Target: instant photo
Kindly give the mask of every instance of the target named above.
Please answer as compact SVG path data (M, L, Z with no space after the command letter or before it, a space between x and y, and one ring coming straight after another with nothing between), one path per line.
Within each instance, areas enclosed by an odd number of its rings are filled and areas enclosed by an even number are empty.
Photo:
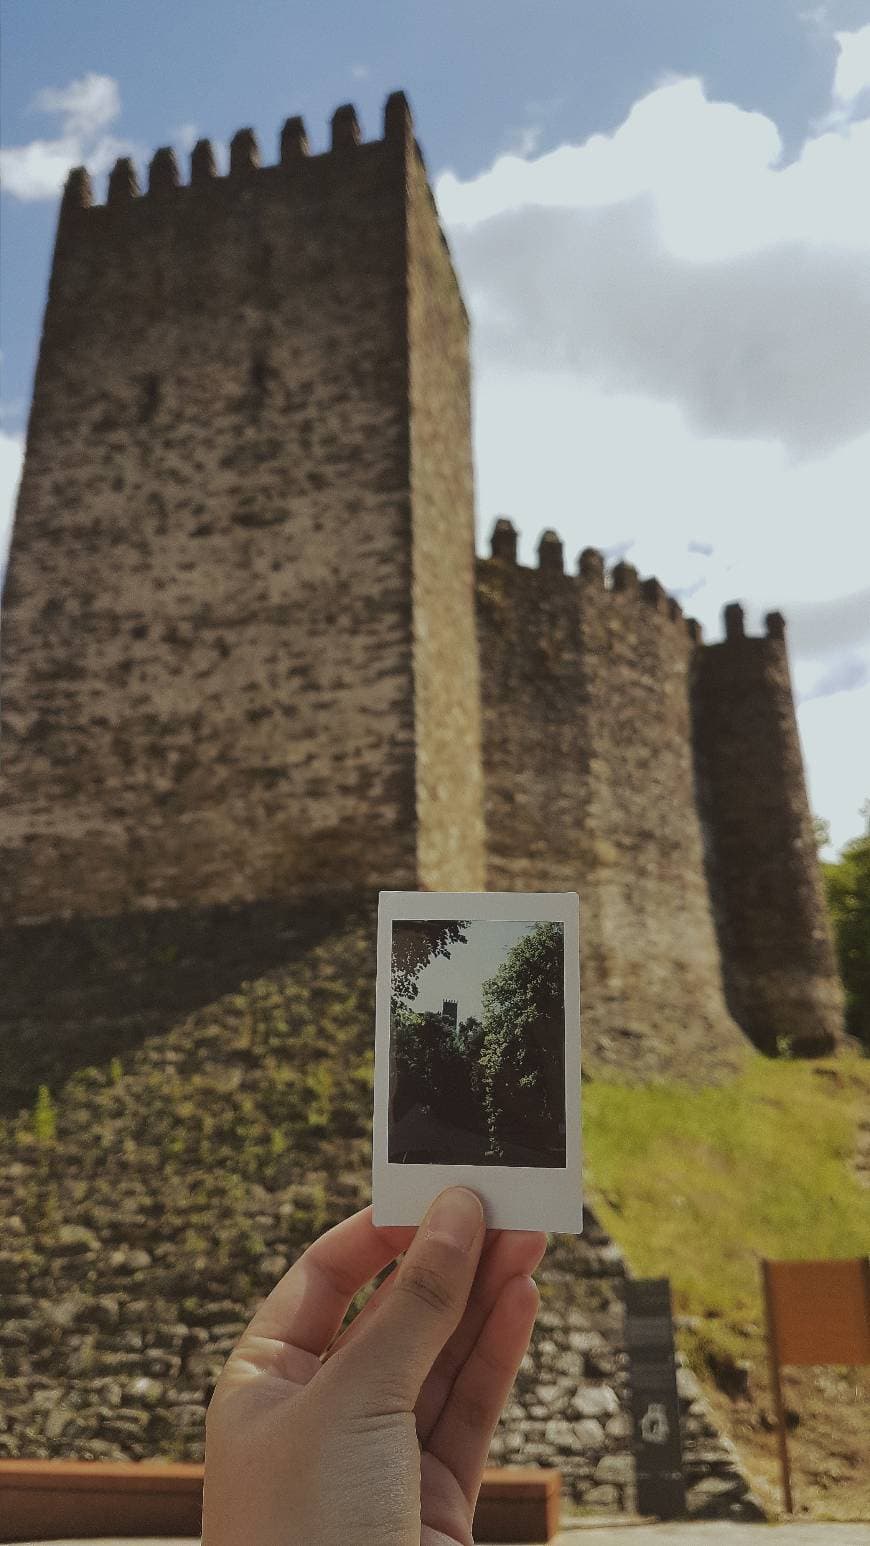
M578 900L575 894L470 893L381 893L379 915L373 1192L376 1224L417 1223L432 1197L447 1184L470 1184L484 1199L489 1227L538 1228L579 1232L581 1226Z

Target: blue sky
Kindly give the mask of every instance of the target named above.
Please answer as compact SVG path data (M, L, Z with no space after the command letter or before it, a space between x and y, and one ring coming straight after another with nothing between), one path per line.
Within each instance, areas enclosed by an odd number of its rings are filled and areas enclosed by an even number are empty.
M398 85L409 92L431 173L450 169L465 178L484 170L527 129L540 129L536 151L616 128L633 104L666 73L703 74L711 94L772 116L792 151L802 142L810 122L827 108L837 53L832 27L818 31L799 20L802 7L786 0L539 0L374 0L366 5L327 0L190 0L1 0L0 143L9 146L51 136L57 119L32 107L37 92L96 72L117 80L122 104L121 135L149 150L174 138L186 123L226 143L237 127L253 126L269 159L283 118L295 112L305 115L313 144L324 149L329 116L340 102L354 100L370 136L377 135L384 96ZM5 300L2 319L3 397L17 405L7 422L20 427L29 397L54 229L54 204L5 200L0 240ZM837 28L870 20L870 0L846 0L829 8Z
M65 166L84 158L95 170L99 197L114 154L132 153L141 166L157 146L209 135L222 147L238 127L253 125L269 161L284 117L303 113L314 149L325 148L329 115L344 100L356 102L367 135L377 136L386 93L406 89L471 314L474 333L475 445L480 547L496 514L515 519L526 563L544 526L563 534L569 564L588 542L656 574L715 638L724 601L744 599L751 628L773 606L786 612L813 807L832 822L837 844L861 830L860 807L870 788L870 551L865 510L870 462L870 0L469 0L290 3L286 0L0 0L0 175L0 276L0 553L20 461L56 217L57 185Z

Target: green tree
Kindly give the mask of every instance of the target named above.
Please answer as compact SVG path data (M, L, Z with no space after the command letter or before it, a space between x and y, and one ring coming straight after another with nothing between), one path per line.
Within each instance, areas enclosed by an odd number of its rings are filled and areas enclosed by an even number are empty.
M870 831L845 845L837 862L823 864L826 893L832 920L839 965L846 996L846 1021L848 1031L861 1042L866 1052L870 1053Z
M413 1001L417 994L417 980L424 967L437 957L449 958L451 946L457 943L467 943L467 937L464 931L467 926L463 920L395 920L392 927L391 996L393 1000Z
M418 1014L399 1004L393 1011L393 1040L395 1076L394 1114L397 1118L416 1104L448 1125L468 1129L481 1126L474 1110L482 1111L482 1081L479 1065L479 1043L473 1037L466 1041L462 1036L463 1026L456 1030L440 1014L429 1012Z
M431 1023L436 1017L413 1012L403 1002L393 999L391 1020L393 1068L394 1074L393 1117L398 1120L416 1104L427 1110L431 1103L434 1070L437 1059L436 1030Z
M818 853L829 844L831 840L831 832L830 823L824 818L816 815L812 817L812 824L815 844Z
M471 1015L452 1032L452 1059L446 1071L456 1124L465 1131L474 1132L482 1136L487 1133L486 1106L486 1088L482 1063L482 1053L485 1037L485 1028L482 1022Z
M449 958L452 946L468 942L463 920L399 920L393 923L391 961L391 1112L396 1122L414 1106L451 1124L457 1120L457 1102L467 1098L468 1081L454 1029L439 1013L416 1013L411 1007L418 994L418 978L426 966L437 957Z
M454 1034L454 1044L459 1055L473 1068L478 1068L485 1035L485 1028L482 1022L472 1015L460 1023Z
M563 996L564 945L562 926L542 922L514 945L500 969L483 987L484 1034L480 1057L485 1085L491 1152L505 1158L513 1147L538 1152L542 1164L558 1164L564 1161L564 1019Z

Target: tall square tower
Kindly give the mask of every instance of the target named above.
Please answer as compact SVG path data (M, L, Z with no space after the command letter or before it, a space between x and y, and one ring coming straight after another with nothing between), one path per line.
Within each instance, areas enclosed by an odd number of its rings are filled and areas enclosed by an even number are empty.
M263 167L250 130L233 137L229 175L219 177L208 141L195 147L184 186L171 151L156 152L142 193L130 161L116 163L104 205L94 205L86 172L71 173L61 208L2 617L3 812L0 822L0 921L7 923L396 886L475 890L484 880L467 318L403 94L387 101L383 140L363 144L353 108L336 111L329 152L311 156L301 119L284 125L278 165Z

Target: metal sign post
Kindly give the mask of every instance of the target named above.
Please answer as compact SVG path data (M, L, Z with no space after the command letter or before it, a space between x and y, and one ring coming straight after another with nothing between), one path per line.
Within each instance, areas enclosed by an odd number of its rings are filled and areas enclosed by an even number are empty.
M786 1512L794 1513L781 1376L782 1365L870 1364L870 1258L825 1261L762 1261L762 1267L771 1381L777 1424L783 1492Z
M769 1269L771 1265L766 1259L762 1263L768 1339L769 1368L775 1411L782 1483L786 1512L794 1513L791 1487L790 1466L787 1442L787 1433L779 1357L777 1349L776 1318L775 1302Z
M668 1279L628 1280L624 1283L626 1347L629 1355L638 1513L664 1519L679 1518L687 1512L679 1417L670 1287Z

